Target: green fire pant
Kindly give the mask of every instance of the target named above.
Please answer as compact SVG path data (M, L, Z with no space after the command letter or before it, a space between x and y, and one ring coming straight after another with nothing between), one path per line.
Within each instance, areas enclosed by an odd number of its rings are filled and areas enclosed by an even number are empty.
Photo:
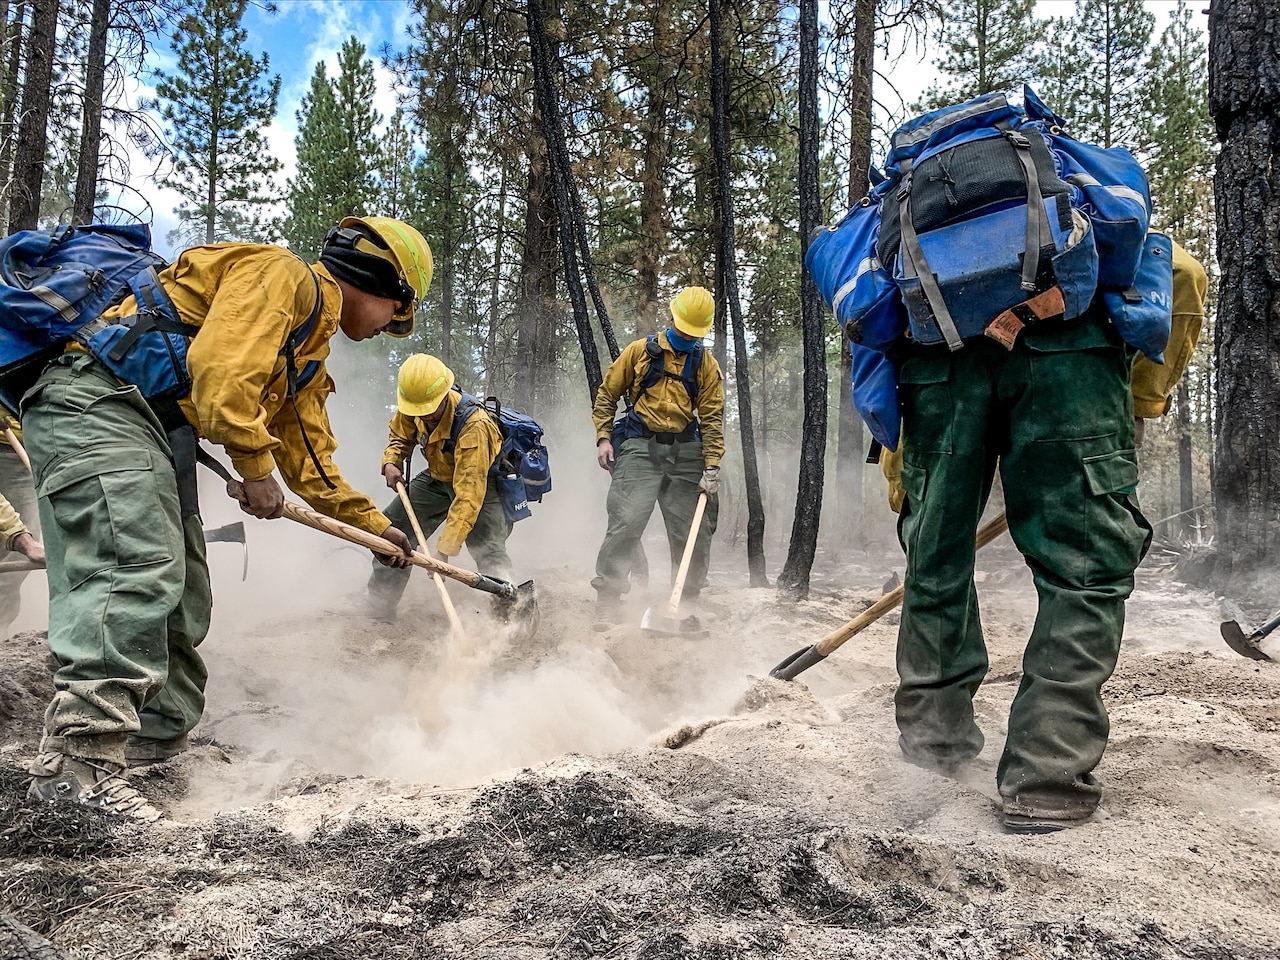
M47 711L42 749L121 763L128 733L163 741L192 730L203 712L206 670L196 648L209 630L211 592L199 517L181 518L174 470L164 431L135 386L122 386L91 358L80 356L50 365L24 399L23 428L34 472L47 557L49 590L49 648L60 665L54 676L55 695Z
M1131 353L1095 320L1024 336L1010 353L992 340L971 341L953 355L943 348L916 347L900 370L906 500L899 523L908 563L897 654L900 683L895 699L901 749L908 759L926 766L953 767L979 753L984 740L974 720L972 699L988 667L974 584L974 536L999 463L1011 535L1033 574L1039 609L1024 655L1022 681L1014 700L997 777L1006 812L1068 819L1089 816L1102 793L1092 773L1103 754L1110 726L1099 692L1115 668L1133 573L1150 542L1151 529L1135 502L1137 470L1129 379Z
M514 525L507 520L496 484L490 484L475 522L464 543L479 573L509 581L512 575L512 564L505 545ZM452 485L431 477L429 470L424 468L407 485L408 496L425 536L430 537L445 521L454 498ZM368 586L370 601L376 610L391 619L409 580L411 570L386 567L375 560ZM430 546L419 544L402 501L397 496L383 511L394 526L404 532L411 542L425 550Z
M657 503L664 519L670 551L673 578L685 548L699 494L698 485L704 469L701 441L675 442L669 445L645 438L628 438L617 449L607 501L608 523L605 537L598 554L595 577L591 583L601 599L616 599L629 590L632 558ZM697 536L684 589L685 597L697 596L706 584L712 537L717 525L718 498L710 497Z
M40 537L40 528L34 484L30 474L13 448L0 438L0 495L4 496L19 514L33 536ZM20 595L22 585L29 574L24 571L0 575L0 636L7 636L10 628L19 613L21 600ZM0 560L25 560L21 553L0 548Z

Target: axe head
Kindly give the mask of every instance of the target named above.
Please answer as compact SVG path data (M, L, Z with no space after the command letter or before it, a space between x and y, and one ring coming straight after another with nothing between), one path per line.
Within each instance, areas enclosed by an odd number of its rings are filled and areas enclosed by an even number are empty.
M238 543L242 545L246 544L245 525L241 520L217 528L207 529L203 531L205 543L225 542Z

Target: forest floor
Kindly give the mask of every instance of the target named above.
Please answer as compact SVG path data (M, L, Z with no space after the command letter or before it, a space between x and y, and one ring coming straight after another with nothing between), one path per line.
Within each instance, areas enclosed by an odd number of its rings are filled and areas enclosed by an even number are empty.
M1106 688L1113 737L1097 774L1106 789L1102 816L1073 830L1036 838L1005 834L998 821L994 772L1034 610L1031 581L1006 539L983 552L978 580L992 668L975 702L988 744L978 761L953 780L903 763L893 721L895 613L790 684L766 679L769 668L878 599L895 558L875 555L822 563L811 601L785 604L773 592L713 581L698 611L712 633L707 640L644 637L637 626L645 603L662 604L660 585L633 598L630 623L596 632L585 572L569 564L536 571L544 619L536 640L513 648L460 589L470 643L451 642L430 585L416 577L394 628L344 614L342 603L308 598L325 616L287 612L239 631L223 626L205 646L211 674L209 707L188 754L139 776L137 785L169 814L157 826L109 825L96 815L26 805L23 768L37 745L41 712L51 689L42 634L22 633L0 642L0 908L78 958L278 960L373 958L927 958L1047 960L1280 957L1280 666L1237 658L1218 639L1219 602L1155 569L1141 569L1118 671Z

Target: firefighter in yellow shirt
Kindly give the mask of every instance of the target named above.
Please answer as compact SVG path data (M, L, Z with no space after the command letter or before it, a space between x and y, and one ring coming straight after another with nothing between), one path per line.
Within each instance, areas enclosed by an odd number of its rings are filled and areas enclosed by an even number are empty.
M705 288L685 287L671 302L672 325L662 333L630 343L607 369L593 408L599 466L613 473L607 502L608 525L596 564L597 620L603 624L620 621L622 594L628 591L631 560L656 503L663 514L674 571L684 550L700 492L710 497L699 531L682 596L695 599L705 585L710 556L710 542L717 523L720 462L724 451L723 428L724 393L720 367L702 342L711 327L715 301ZM615 422L614 417L620 399L626 405L626 414Z
M191 388L180 404L149 405L136 385L121 382L87 351L72 349L47 367L24 398L22 414L46 541L50 604L49 647L59 663L30 794L34 799L75 801L102 810L151 821L160 814L124 779L125 764L152 762L178 753L203 712L206 669L196 649L209 628L211 591L194 491L196 432L224 448L242 479L237 492L243 511L262 519L282 516L283 492L272 474L277 468L291 490L320 512L384 537L406 554L388 562L405 565L410 542L370 500L343 480L331 459L336 446L324 405L334 386L324 364L337 331L358 342L380 334L409 335L415 307L432 279L431 251L417 230L395 219L345 218L327 237L318 264L310 266L284 248L249 244L218 244L188 249L159 275L151 300L166 294L178 321L193 329L185 364ZM144 313L132 296L103 315L102 320L133 316L141 325Z
M382 473L390 490L405 482L409 498L426 537L444 525L433 552L434 558L450 563L465 543L480 573L504 580L511 579L511 563L505 546L513 525L506 516L497 484L489 484L489 472L500 452L503 437L490 412L480 405L459 406L464 396L455 386L454 374L440 359L424 353L409 356L398 371L397 410L389 423L389 439L382 458ZM409 570L375 565L369 583L370 616L391 622L409 578ZM412 540L416 540L405 508L398 497L387 506L385 515ZM422 448L427 466L406 483L404 472L415 444ZM508 612L499 606L496 611L501 616Z

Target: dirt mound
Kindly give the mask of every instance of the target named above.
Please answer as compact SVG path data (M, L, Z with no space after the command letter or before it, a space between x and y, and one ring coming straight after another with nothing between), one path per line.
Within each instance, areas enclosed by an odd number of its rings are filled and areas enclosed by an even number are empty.
M517 649L488 626L482 603L460 603L473 643L452 649L429 590L409 597L397 626L373 625L336 611L210 637L210 707L188 753L137 776L136 784L172 815L152 828L114 824L73 809L28 807L21 765L34 748L49 684L39 637L0 643L0 675L7 681L0 736L0 910L77 956L278 960L373 958L856 958L1259 960L1280 956L1280 786L1280 672L1218 651L1213 598L1159 583L1135 599L1120 667L1107 689L1114 735L1098 774L1107 791L1101 816L1073 831L1027 839L1000 831L993 778L1030 618L1026 583L999 561L979 577L993 668L975 703L988 747L963 773L949 779L902 762L892 718L894 625L878 623L793 684L762 678L773 664L878 597L888 563L848 564L826 597L791 605L766 592L715 584L697 613L713 630L706 642L642 636L638 614L659 592L631 597L630 622L598 634L590 628L591 596L585 577L564 568L538 575L545 618L538 640Z

